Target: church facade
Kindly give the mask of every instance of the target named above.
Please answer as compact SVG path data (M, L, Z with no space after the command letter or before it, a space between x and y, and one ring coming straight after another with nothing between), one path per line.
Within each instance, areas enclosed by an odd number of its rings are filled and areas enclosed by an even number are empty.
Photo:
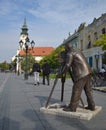
M20 37L19 46L17 50L16 54L13 58L12 56L12 60L13 62L16 58L16 71L20 73L21 73L21 68L20 57L22 57L26 55L26 40L28 39L30 43L28 31L28 28L26 23L26 19L24 19L24 21L23 25L21 29ZM54 48L50 46L51 47L45 47L47 46L43 47L33 47L33 50L29 44L28 46L28 52L27 53L32 55L36 61L40 62L40 60L41 60L46 56L52 53L55 49Z

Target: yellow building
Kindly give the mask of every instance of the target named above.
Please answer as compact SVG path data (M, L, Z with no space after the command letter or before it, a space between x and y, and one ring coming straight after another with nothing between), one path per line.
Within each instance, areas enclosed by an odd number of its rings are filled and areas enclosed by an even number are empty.
M106 13L104 14L102 14L101 17L100 17L96 19L95 17L92 23L87 26L86 25L85 23L80 24L79 28L71 35L67 36L69 37L63 41L63 44L68 44L66 43L71 42L73 45L74 46L81 50L84 54L87 59L89 64L90 64L91 68L96 70L99 71L102 67L102 56L104 53L102 49L102 47L94 47L94 45L93 45L95 41L95 40L99 39L101 33L102 34L106 34Z

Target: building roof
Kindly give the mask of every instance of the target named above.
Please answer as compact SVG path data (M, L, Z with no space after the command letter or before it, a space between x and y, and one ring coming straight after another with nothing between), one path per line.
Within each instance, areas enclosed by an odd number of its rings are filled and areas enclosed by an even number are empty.
M31 48L29 48L28 53L32 55L33 56L46 56L50 54L54 51L54 48L52 47L35 47L34 49L33 47L33 51ZM25 54L25 50L20 50L19 54L21 55L19 56L24 56Z

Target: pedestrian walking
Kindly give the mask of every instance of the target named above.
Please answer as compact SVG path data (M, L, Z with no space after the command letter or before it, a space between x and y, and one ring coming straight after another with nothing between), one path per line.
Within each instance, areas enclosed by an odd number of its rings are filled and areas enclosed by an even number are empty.
M101 78L105 81L106 81L106 71L104 67L102 67L100 71Z
M45 78L47 81L48 86L50 83L49 74L50 76L50 66L45 59L43 66L42 64L42 68L43 78L43 83L45 86Z
M39 75L41 71L40 66L39 62L38 64L37 61L35 61L35 63L33 65L32 71L34 74L34 85L38 85L37 84L39 85Z
M103 66L100 71L100 73L102 73L106 72Z

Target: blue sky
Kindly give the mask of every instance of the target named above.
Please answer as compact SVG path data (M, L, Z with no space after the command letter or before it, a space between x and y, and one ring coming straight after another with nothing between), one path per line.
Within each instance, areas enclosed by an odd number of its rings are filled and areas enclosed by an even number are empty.
M95 18L97 18L101 16L101 14L106 13L106 0L0 0L0 62L3 62L5 59L7 62L11 62L11 57L16 54L16 50L18 49L20 37L21 29L22 26L24 21L24 18L26 18L27 24L29 30L28 31L30 40L34 40L36 44L35 45L36 47L43 46L51 46L56 47L60 45L63 41L64 39L68 37L69 32L73 34L76 28L77 30L79 26L82 22L86 22L86 25L90 24L93 20Z

